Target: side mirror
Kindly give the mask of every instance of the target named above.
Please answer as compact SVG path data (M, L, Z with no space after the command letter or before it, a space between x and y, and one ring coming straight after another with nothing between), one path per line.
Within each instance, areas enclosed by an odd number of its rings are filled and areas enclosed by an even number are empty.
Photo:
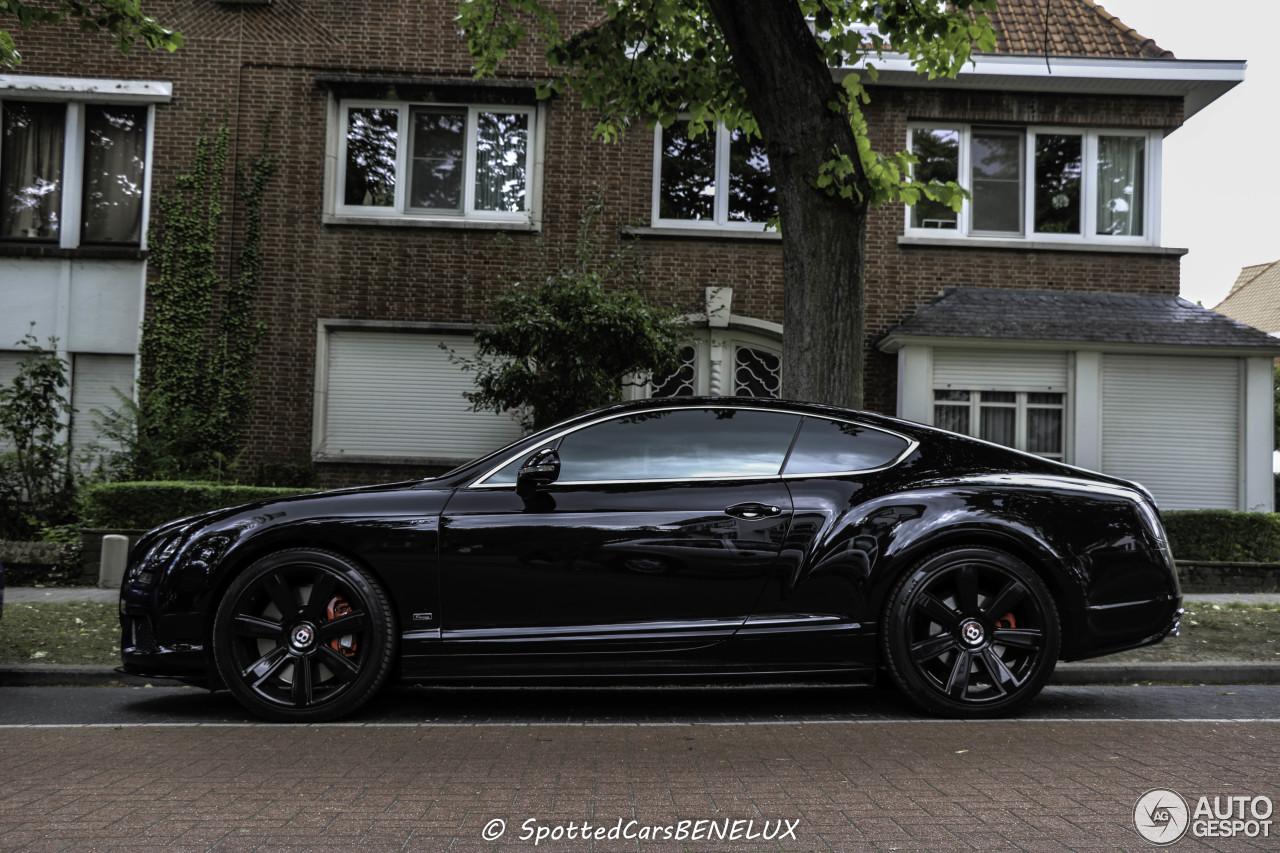
M525 461L518 471L517 478L517 493L521 495L528 495L556 481L560 475L561 463L557 452L551 448L545 448L536 452Z

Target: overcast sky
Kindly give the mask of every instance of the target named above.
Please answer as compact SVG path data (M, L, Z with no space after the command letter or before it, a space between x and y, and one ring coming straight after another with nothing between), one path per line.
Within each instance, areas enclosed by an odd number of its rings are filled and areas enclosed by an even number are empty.
M1099 5L1143 35L1183 59L1226 59L1247 61L1245 81L1193 117L1163 142L1162 245L1190 249L1181 266L1181 296L1211 308L1224 299L1242 267L1280 259L1280 188L1267 177L1280 151L1280 78L1280 0L1099 0Z

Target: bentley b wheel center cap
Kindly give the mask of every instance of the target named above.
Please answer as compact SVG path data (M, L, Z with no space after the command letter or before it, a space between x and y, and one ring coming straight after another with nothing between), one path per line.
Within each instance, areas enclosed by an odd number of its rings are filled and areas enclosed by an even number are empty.
M313 644L315 637L315 630L311 625L303 624L295 627L291 635L291 645L298 650L306 650Z
M967 645L975 647L981 645L985 639L985 631L980 623L975 620L967 620L960 626L960 634L962 639Z

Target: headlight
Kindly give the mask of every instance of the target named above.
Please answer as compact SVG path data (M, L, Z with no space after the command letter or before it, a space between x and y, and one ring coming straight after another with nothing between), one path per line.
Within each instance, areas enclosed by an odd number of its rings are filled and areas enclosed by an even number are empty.
M163 568L177 553L182 544L183 537L180 532L158 539L138 562L131 567L128 575L129 581L144 584L153 583L156 578L158 570Z

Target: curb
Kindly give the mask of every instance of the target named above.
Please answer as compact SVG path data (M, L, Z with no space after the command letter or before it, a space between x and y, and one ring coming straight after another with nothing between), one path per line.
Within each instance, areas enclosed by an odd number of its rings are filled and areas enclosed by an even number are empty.
M1280 684L1280 663L1208 661L1210 662L1132 663L1105 662L1101 663L1059 663L1050 679L1050 684L1067 685L1114 684L1141 682L1163 682L1221 684Z
M1145 663L1059 663L1050 679L1049 684L1078 686L1146 682L1223 684L1280 684L1280 663L1257 662ZM85 686L177 686L179 682L162 678L153 679L121 673L109 667L90 665L22 665L0 666L0 687Z
M20 665L0 666L0 687L34 687L71 686L100 687L111 686L152 686L152 680L137 676L117 672L110 667L93 665ZM161 678L160 684L178 684Z

